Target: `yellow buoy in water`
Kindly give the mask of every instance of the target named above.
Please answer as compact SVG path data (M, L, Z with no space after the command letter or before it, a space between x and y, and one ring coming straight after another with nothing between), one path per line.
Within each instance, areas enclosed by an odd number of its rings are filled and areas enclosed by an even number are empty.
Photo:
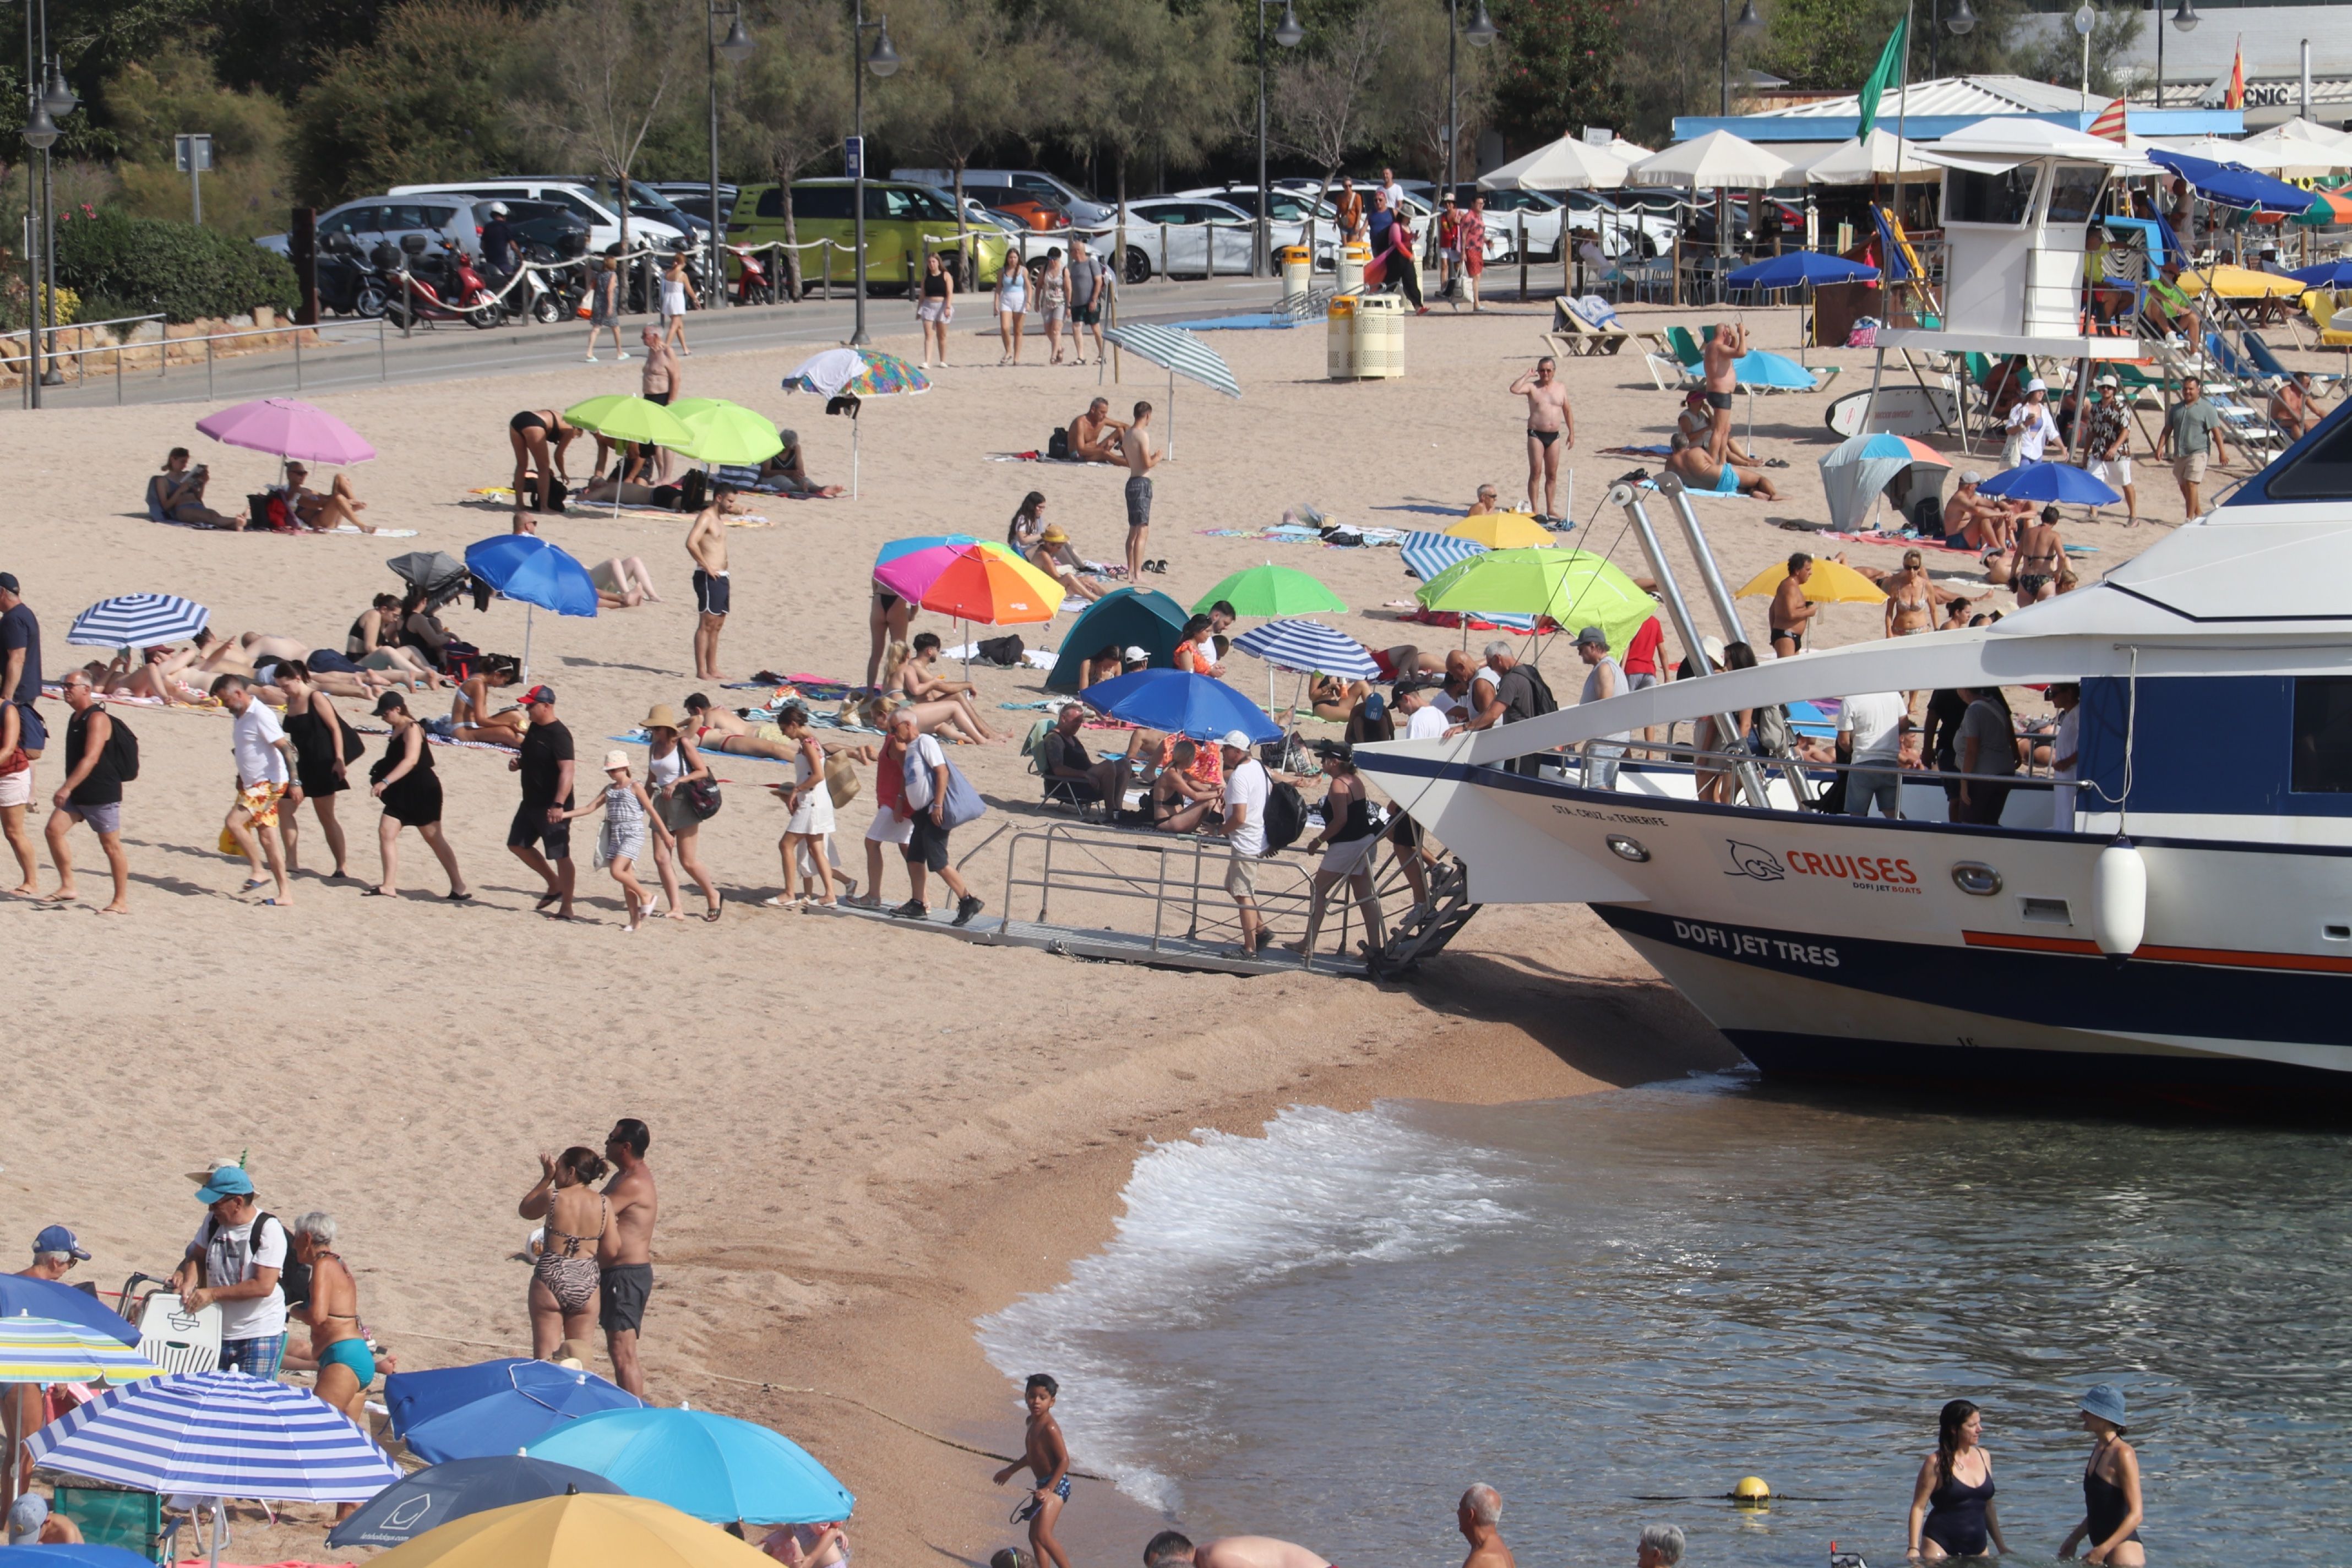
M1751 1476L1741 1479L1736 1485L1731 1498L1737 1505L1748 1507L1760 1507L1769 1502L1772 1494L1768 1484L1762 1478Z

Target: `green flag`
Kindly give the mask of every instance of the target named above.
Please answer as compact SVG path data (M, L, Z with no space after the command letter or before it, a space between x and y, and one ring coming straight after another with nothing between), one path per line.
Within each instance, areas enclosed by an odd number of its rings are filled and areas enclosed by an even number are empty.
M1865 141L1872 132L1878 117L1880 100L1884 93L1897 83L1906 48L1908 16L1898 21L1875 66L1861 89L1858 137Z

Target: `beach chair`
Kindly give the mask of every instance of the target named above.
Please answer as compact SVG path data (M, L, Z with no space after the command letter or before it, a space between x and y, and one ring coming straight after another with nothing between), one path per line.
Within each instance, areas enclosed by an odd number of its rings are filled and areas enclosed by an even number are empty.
M210 1306L193 1314L184 1310L177 1294L158 1292L147 1298L140 1322L140 1353L170 1374L215 1371L220 1366L221 1317L218 1308Z
M1589 356L1617 353L1633 335L1616 325L1598 323L1585 317L1569 299L1561 297L1554 299L1554 328L1545 338L1554 345L1555 353Z
M86 1544L129 1550L152 1563L157 1561L163 1534L161 1497L158 1493L61 1482L53 1489L52 1511L76 1524Z
M1703 359L1698 344L1685 327L1675 326L1667 329L1664 334L1664 352L1645 352L1644 359L1654 384L1661 391L1699 385L1703 379Z
M2243 352L2263 375L2283 382L2294 374L2280 362L2274 353L2257 333L2248 331L2242 334L2241 343ZM2342 376L2318 372L2305 372L2319 391L2341 390Z

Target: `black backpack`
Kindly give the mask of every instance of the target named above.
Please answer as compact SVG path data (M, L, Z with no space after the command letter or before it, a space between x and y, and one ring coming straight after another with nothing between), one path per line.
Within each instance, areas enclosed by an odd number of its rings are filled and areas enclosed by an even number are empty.
M1307 806L1297 787L1282 780L1270 781L1265 823L1266 847L1265 853L1270 855L1295 843L1304 829Z
M254 1219L248 1243L249 1251L258 1251L267 1225L277 1224L285 1238L287 1249L284 1262L279 1270L278 1287L289 1309L308 1303L312 1276L311 1266L297 1261L293 1252L290 1228L268 1211L257 1211ZM208 1247L215 1231L215 1222L208 1215L203 1233L205 1245ZM205 1279L207 1286L236 1282Z
M138 780L140 768L140 756L137 736L119 716L110 710L110 733L104 757L119 781L126 783Z
M1026 645L1018 634L1009 634L1003 637L982 640L975 646L979 659L999 668L1014 668L1024 664Z
M1050 460L1069 460L1072 455L1067 430L1064 428L1056 428L1050 436L1046 445L1045 455Z

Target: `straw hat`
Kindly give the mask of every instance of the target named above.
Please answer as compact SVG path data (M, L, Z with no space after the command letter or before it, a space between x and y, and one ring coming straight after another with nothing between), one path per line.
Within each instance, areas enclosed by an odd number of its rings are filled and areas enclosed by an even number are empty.
M683 722L676 709L669 703L656 704L650 710L644 721L646 729L667 728L675 731L683 729Z
M1059 525L1048 525L1044 531L1042 538L1043 542L1048 545L1057 545L1066 542L1066 534Z

